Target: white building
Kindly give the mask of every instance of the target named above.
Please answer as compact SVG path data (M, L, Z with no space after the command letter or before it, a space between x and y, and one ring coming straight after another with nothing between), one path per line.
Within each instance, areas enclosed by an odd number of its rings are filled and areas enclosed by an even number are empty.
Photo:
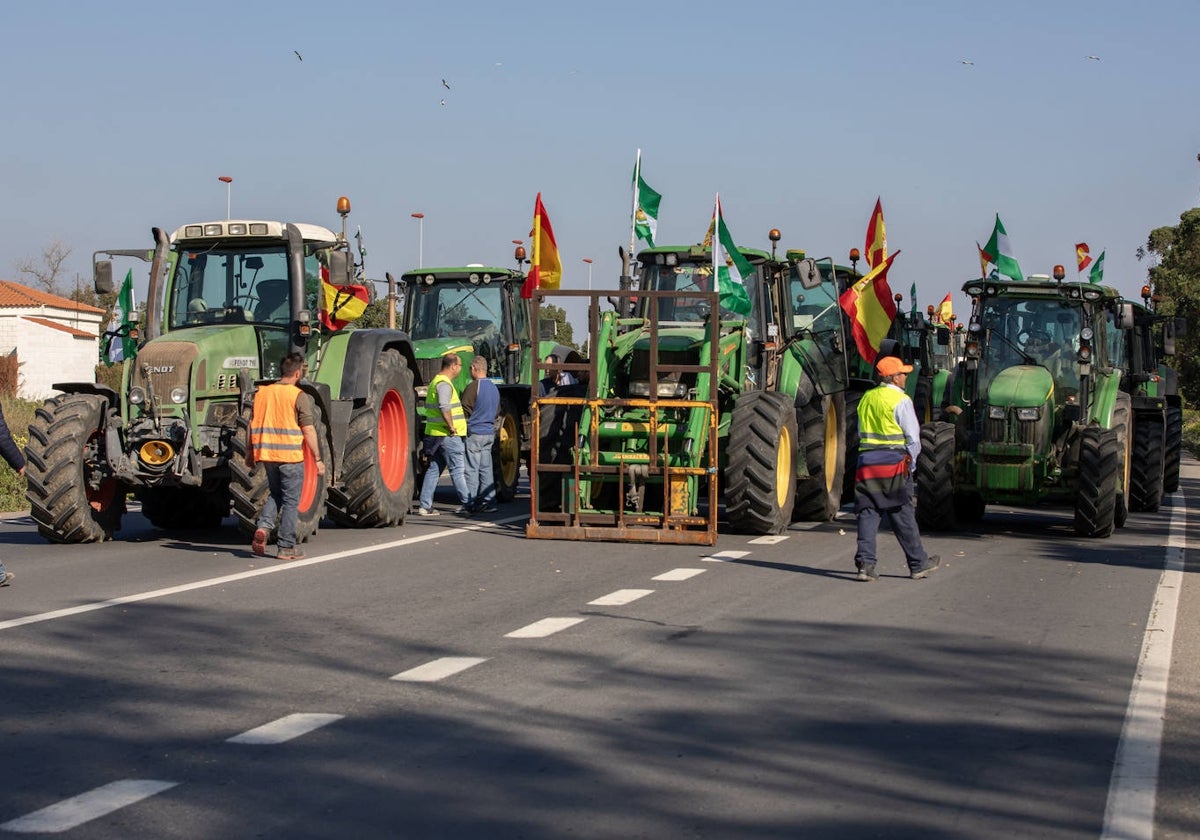
M41 400L58 392L52 387L56 383L95 381L95 371L99 356L99 337L105 310L9 281L0 280L0 356L16 354L18 366L17 396L29 400Z

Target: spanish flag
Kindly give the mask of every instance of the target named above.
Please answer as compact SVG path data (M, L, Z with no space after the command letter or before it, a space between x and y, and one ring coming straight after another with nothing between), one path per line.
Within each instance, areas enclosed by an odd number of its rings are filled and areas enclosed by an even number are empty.
M850 319L852 335L861 356L871 364L875 361L882 339L886 337L897 312L896 305L887 281L887 274L891 264L901 251L897 251L848 288L839 298L839 303Z
M952 294L948 293L940 304L937 312L938 322L945 325L949 326L953 320Z
M532 254L530 269L522 288L522 298L532 298L533 290L541 288L559 290L562 272L561 262L553 231L539 192L536 197L533 224L531 232Z
M360 285L335 285L329 282L327 270L322 266L322 303L319 313L319 321L326 328L332 331L336 331L362 316L369 301L369 293L367 287Z
M1092 262L1089 246L1085 243L1076 243L1077 265L1077 271L1081 272L1087 268Z
M871 216L867 230L866 235L864 252L868 266L872 269L876 268L880 263L887 259L887 244L885 226L881 205L881 201L878 197L876 204Z

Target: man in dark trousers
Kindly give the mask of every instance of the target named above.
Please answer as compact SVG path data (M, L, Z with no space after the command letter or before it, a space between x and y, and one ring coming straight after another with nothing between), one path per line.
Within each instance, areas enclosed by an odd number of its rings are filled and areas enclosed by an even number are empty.
M296 532L300 497L304 482L304 447L314 455L318 476L326 475L314 426L314 407L311 397L296 386L304 373L305 359L299 352L292 352L285 356L280 364L281 378L275 383L261 387L255 392L246 465L252 468L257 461L262 463L267 473L269 492L259 516L251 547L255 555L264 556L269 533L278 519L277 556L279 560L297 560L305 556L296 545Z
M485 357L476 355L472 360L469 371L473 381L465 388L461 399L467 422L465 482L469 499L468 508L472 513L496 511L496 496L493 469L493 446L495 442L496 422L500 399L498 388L488 376L488 362Z
M912 401L904 391L907 375L914 369L893 355L877 358L876 369L880 377L880 384L863 395L858 406L860 445L855 488L855 508L857 515L857 549L855 557L858 581L869 582L878 580L876 548L876 538L881 518L885 514L889 516L892 528L905 555L911 579L922 579L940 565L940 556L929 556L922 544L915 516L912 477L921 450L919 426Z
M19 448L13 439L4 417L2 409L0 409L0 455L20 476L25 474L25 460ZM9 586L14 578L13 573L6 571L2 562L0 562L0 587Z

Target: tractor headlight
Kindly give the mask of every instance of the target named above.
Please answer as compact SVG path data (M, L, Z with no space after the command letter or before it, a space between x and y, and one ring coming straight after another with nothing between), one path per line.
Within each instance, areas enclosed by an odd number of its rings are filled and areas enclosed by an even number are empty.
M687 394L687 387L682 383L669 381L667 382L659 382L657 388L657 397L662 398L684 398ZM629 384L629 395L633 397L648 397L650 393L650 385L648 381L634 381Z
M1037 421L1040 417L1040 408L1036 407L1024 407L1016 410L1017 419L1023 421Z
M1081 331L1080 336L1082 340L1086 341L1090 341L1094 338L1094 333L1093 329L1089 326L1085 326Z
M170 396L171 401L176 404L181 404L185 402L187 398L187 392L185 388L181 387L171 389Z
M1086 346L1081 346L1078 351L1077 358L1077 362L1084 364L1090 363L1092 354L1091 348Z
M129 392L128 399L131 405L140 405L145 402L146 396L144 389L140 387L132 387Z
M1006 412L1005 406L992 405L988 407L988 417L995 420L1004 419Z

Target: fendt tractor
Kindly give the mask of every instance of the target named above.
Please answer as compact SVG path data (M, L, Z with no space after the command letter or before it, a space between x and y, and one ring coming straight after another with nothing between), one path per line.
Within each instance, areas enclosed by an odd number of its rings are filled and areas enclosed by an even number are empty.
M973 299L964 358L956 373L948 411L954 423L938 421L921 426L922 455L917 464L918 516L921 527L935 530L955 527L958 521L978 521L988 504L1062 505L1074 508L1074 530L1082 536L1106 537L1123 524L1129 508L1131 429L1133 418L1130 394L1122 390L1124 330L1133 327L1133 307L1108 286L1062 281L1062 267L1055 266L1055 279L1039 274L1022 281L990 279L969 281L962 290Z
M372 527L402 524L411 504L416 437L412 346L403 331L383 329L325 330L317 319L324 283L349 286L363 283L344 234L349 200L338 199L342 233L311 224L250 220L224 220L183 225L171 235L155 227L153 251L99 251L96 255L142 255L151 262L144 330L135 358L124 360L120 393L98 383L55 384L64 393L46 401L31 424L28 448L28 496L40 534L53 542L72 543L107 540L119 527L127 493L133 492L150 522L161 529L212 528L233 510L243 531L251 532L268 487L263 466L245 467L249 423L256 386L279 377L281 359L292 350L304 354L309 368L299 386L315 399L317 435L327 474L318 477L311 453L300 504L298 542L314 534L323 515L346 527ZM112 293L112 260L95 260L96 291Z
M1182 405L1176 372L1165 364L1164 357L1175 355L1175 340L1186 332L1186 319L1157 314L1153 310L1154 300L1149 285L1142 288L1143 304L1133 303L1133 327L1125 331L1124 358L1129 374L1123 380L1123 388L1129 392L1134 416L1130 485L1130 508L1134 511L1157 511L1163 494L1177 490L1182 444Z
M509 501L516 494L520 464L530 459L530 391L534 384L535 361L553 353L565 361L575 362L582 359L576 351L550 340L531 338L530 302L520 294L526 276L518 270L478 265L460 267L415 269L402 275L403 304L402 327L412 339L418 375L417 398L424 401L427 385L439 371L442 355L453 352L460 356L464 365L455 386L460 393L471 382L469 368L472 357L478 355L488 358L488 375L497 385L501 398L493 457L498 500ZM523 247L516 255L518 262L524 258Z
M574 539L613 539L710 544L716 539L717 488L723 491L728 524L740 532L777 534L795 519L830 520L840 505L845 447L845 335L835 282L816 262L792 251L784 261L761 250L741 250L756 272L745 284L753 307L748 317L720 308L714 282L711 248L697 245L652 247L639 252L639 283L618 293L560 292L564 295L590 295L589 324L592 351L582 378L586 396L552 394L536 401L535 471L533 515L526 532L528 536ZM600 312L599 301L608 294L616 310Z

